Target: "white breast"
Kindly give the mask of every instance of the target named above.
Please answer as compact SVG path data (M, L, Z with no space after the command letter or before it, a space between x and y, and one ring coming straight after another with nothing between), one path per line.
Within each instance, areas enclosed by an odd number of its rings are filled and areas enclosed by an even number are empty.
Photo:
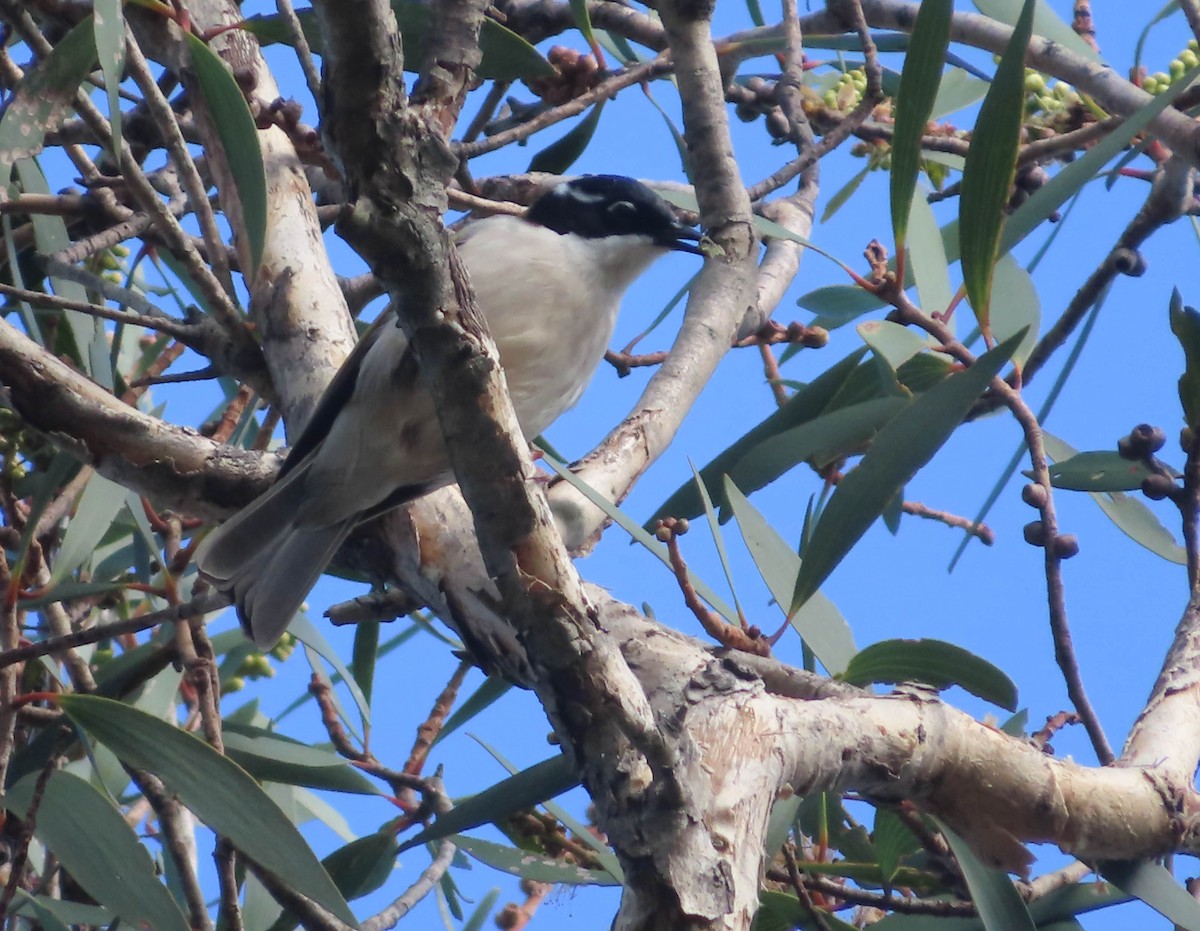
M470 226L459 248L475 288L478 305L497 344L518 419L527 438L535 437L578 401L610 343L624 290L664 251L644 237L613 237L589 240L572 235L561 235L513 217L493 217Z

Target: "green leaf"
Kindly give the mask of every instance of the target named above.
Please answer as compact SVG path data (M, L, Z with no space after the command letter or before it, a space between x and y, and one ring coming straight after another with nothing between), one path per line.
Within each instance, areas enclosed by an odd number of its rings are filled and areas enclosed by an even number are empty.
M363 836L334 851L321 862L346 899L351 900L367 895L383 886L391 874L400 847L392 832L384 832Z
M585 151L595 132L605 101L600 101L593 106L585 117L566 134L539 152L531 159L527 172L544 172L552 174L564 174Z
M126 489L96 473L92 474L77 505L75 516L68 525L61 548L55 561L50 584L56 585L91 557L104 536L109 530L125 501Z
M369 708L372 694L379 643L380 625L379 621L363 621L356 625L352 654L351 670L355 681L362 693Z
M480 31L480 48L482 59L475 75L484 80L510 81L540 77L553 77L557 72L533 46L516 33L491 18L485 18ZM392 5L402 37L405 68L415 73L421 66L432 22L429 6L416 0L393 0ZM278 42L290 45L290 32L277 15L261 15L249 18L242 25L266 44ZM321 33L311 8L297 11L306 40L314 52L320 54L323 46Z
M727 476L723 482L727 501L757 568L776 602L781 608L789 602L801 564L801 559ZM843 672L857 651L849 625L832 601L818 591L791 619L791 624L814 655L832 676Z
M871 171L871 167L868 165L856 174L829 198L820 220L822 224L827 223L858 189Z
M1017 690L1012 680L994 665L956 645L933 639L902 640L897 639L883 641L864 648L852 658L842 678L851 684L864 685L875 683L895 684L910 681L922 682L938 689L958 685L976 696L1010 711L1015 711L1017 703Z
M65 310L60 312L67 321L81 368L99 384L111 391L113 387L112 367L108 357L108 338L102 321L76 310ZM68 248L73 242L63 217L36 213L30 214L30 221L33 226L37 251L44 256L52 256ZM22 192L51 196L51 190L39 163L33 159L20 159L14 164ZM60 274L53 274L48 277L56 295L72 300L86 302L90 299L82 285Z
M796 819L803 800L803 796L791 795L785 798L780 798L773 804L766 833L765 848L769 860L773 858L782 848L787 838L792 825Z
M354 927L358 925L348 906L303 838L278 806L245 771L192 734L114 700L83 695L64 695L58 699L63 710L92 737L104 744L129 765L155 773L178 799L217 834L224 836L241 852Z
M1033 27L1034 33L1062 46L1092 62L1100 62L1100 55L1066 23L1055 12L1044 0L1035 0ZM1021 0L973 0L975 7L984 15L1011 26L1018 23L1023 10Z
M569 6L576 25L589 45L595 49L597 42L593 30L589 12L587 6L587 0L569 0Z
M581 823L560 805L550 799L546 799L540 804L580 841L592 849L601 868L619 881L623 881L623 872L617 857L604 838L598 836L587 826ZM476 741L488 752L512 775L517 775L517 767L486 742L475 737Z
M728 473L736 484L747 493L752 493L772 482L798 464L806 461L822 467L845 456L861 452L877 433L911 403L902 398L886 397L849 405L826 413L801 426L792 428L748 449Z
M877 808L872 833L872 839L878 858L879 869L885 885L890 885L897 873L903 858L919 850L921 845L918 840L899 817L892 810L885 808Z
M226 755L259 781L267 781L365 795L380 795L380 791L373 782L335 753L298 742L258 727L227 723L223 729Z
M494 887L484 896L472 914L462 926L461 931L482 931L487 925L487 920L491 911L499 897L501 889Z
M66 772L51 772L37 811L35 833L60 860L75 881L97 902L117 913L128 925L149 927L161 931L188 931L188 923L164 885L157 879L152 859L118 809L89 783ZM30 775L13 786L2 799L4 806L24 819L35 795L37 778Z
M439 816L433 825L406 841L400 848L400 852L485 824L492 823L518 811L524 810L570 790L579 784L579 778L565 757L560 755L541 762L511 776L458 804L446 814Z
M0 184L7 184L13 163L20 159L36 155L42 148L45 135L56 130L71 110L76 92L95 63L96 44L92 17L82 20L59 41L48 55L27 72L16 85L0 119Z
M1031 35L1035 0L1027 0L977 118L962 178L959 219L964 286L979 325L985 336L990 334L990 299L992 278L1017 158L1025 101L1024 60Z
M1119 492L1092 492L1091 496L1113 523L1123 532L1136 542L1168 561L1186 566L1186 551L1176 543L1174 538L1153 513L1142 501ZM1078 454L1077 450L1052 434L1043 433L1043 442L1048 455L1056 461L1065 461Z
M673 570L666 545L658 541L650 532L633 522L628 515L572 472L566 464L547 453L543 457L543 462L570 484L666 566ZM709 586L692 571L688 569L688 580L700 597L728 622L735 625L740 623L738 616Z
M1100 864L1099 872L1105 878L1124 891L1138 898L1180 927L1193 931L1200 931L1200 904L1178 883L1163 865L1150 861L1108 861Z
M759 910L754 919L753 931L792 931L797 928L805 930L823 928L829 931L856 931L855 926L845 922L823 909L817 909L821 921L821 925L814 924L810 907L801 903L795 895L767 890L759 893Z
M825 508L805 548L789 613L797 611L815 592L893 498L932 457L952 433L1006 362L1023 334L1018 334L977 359L972 367L937 384L887 423L859 465L844 476Z
M236 187L250 259L250 268L243 270L248 280L252 281L261 263L265 246L267 219L267 202L266 179L258 131L244 95L226 64L196 34L186 32L192 68L210 113Z
M995 266L990 299L992 332L995 339L1003 341L1021 330L1025 335L1013 354L1013 363L1019 367L1023 366L1037 341L1040 330L1041 308L1036 288L1030 275L1011 255L1002 255Z
M908 266L915 281L920 308L928 315L947 311L954 297L954 292L950 285L945 247L934 214L925 197L919 194L912 199L909 219Z
M290 633L332 666L351 694L360 713L363 729L370 727L370 707L365 696L356 681L318 627L312 623L306 612L300 611L289 626Z
M1068 490L1098 492L1130 491L1140 489L1143 480L1151 474L1151 470L1141 461L1132 461L1124 458L1114 451L1092 451L1078 454L1049 466L1051 483L1054 487Z
M733 574L721 534L717 516L706 488L693 462L689 458L689 465L692 470L697 489L701 497L704 508L704 513L710 529L719 560L734 602L734 607L740 620L745 616L737 595Z
M94 0L93 15L96 52L104 79L109 107L109 118L113 135L113 155L119 158L122 145L122 117L119 92L125 66L125 28L121 0Z
M908 360L931 347L929 338L916 330L887 320L871 320L858 325L857 332L866 344L870 347L877 357L881 357L894 372Z
M1173 289L1169 305L1169 317L1171 329L1184 351L1185 369L1178 382L1178 392L1186 424L1194 429L1200 428L1200 312L1190 306L1184 306L1178 289Z
M851 375L865 354L865 350L858 350L835 364L795 394L780 408L720 453L699 471L712 500L724 507L722 476L730 473L745 454L769 438L813 420L825 410ZM690 519L702 513L703 505L693 481L688 480L669 496L644 526L651 530L661 519L670 516Z
M939 821L939 827L944 834L961 868L973 901L986 931L1035 931L1035 924L1018 892L1006 874L986 866L977 858L967 843Z
M897 252L903 250L907 238L910 210L921 161L921 140L932 113L949 44L953 0L924 0L918 8L894 105L895 118L890 181L890 207Z
M1118 153L1128 146L1135 136L1142 132L1155 117L1169 106L1200 74L1200 66L1190 70L1168 90L1156 96L1093 146L1087 152L1064 167L1013 213L1005 223L999 246L1001 255L1011 249L1086 184Z
M948 71L942 75L930 119L937 120L970 106L984 97L991 82L969 74L965 69L956 67ZM927 158L938 153L927 153Z
M456 846L487 865L512 875L539 882L560 883L567 885L599 885L608 886L619 885L618 881L607 872L592 870L539 854L470 837L456 835L453 839Z

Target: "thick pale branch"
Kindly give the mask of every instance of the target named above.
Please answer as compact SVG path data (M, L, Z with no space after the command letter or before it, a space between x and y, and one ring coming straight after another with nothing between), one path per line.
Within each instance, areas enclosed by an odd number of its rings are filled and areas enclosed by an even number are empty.
M235 510L267 486L276 468L270 457L214 442L190 429L170 425L127 405L59 360L7 323L0 323L0 379L13 406L29 424L83 461L93 464L101 474L155 500L158 504L202 517Z

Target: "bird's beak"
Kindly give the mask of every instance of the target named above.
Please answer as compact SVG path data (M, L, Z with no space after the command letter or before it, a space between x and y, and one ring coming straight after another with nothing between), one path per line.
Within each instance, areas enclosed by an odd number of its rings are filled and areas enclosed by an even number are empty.
M674 237L661 244L674 251L679 251L701 256L706 255L698 245L702 238L702 234L697 230L681 225L675 230Z

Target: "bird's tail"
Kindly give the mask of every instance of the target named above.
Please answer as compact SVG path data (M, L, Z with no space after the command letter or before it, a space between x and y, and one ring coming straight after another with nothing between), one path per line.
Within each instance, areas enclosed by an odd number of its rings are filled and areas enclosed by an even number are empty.
M245 631L260 648L268 649L279 640L329 561L355 524L354 518L326 526L298 526L294 519L305 496L304 481L307 462L286 475L256 500L210 534L196 550L195 560L202 575L218 589L230 593Z

